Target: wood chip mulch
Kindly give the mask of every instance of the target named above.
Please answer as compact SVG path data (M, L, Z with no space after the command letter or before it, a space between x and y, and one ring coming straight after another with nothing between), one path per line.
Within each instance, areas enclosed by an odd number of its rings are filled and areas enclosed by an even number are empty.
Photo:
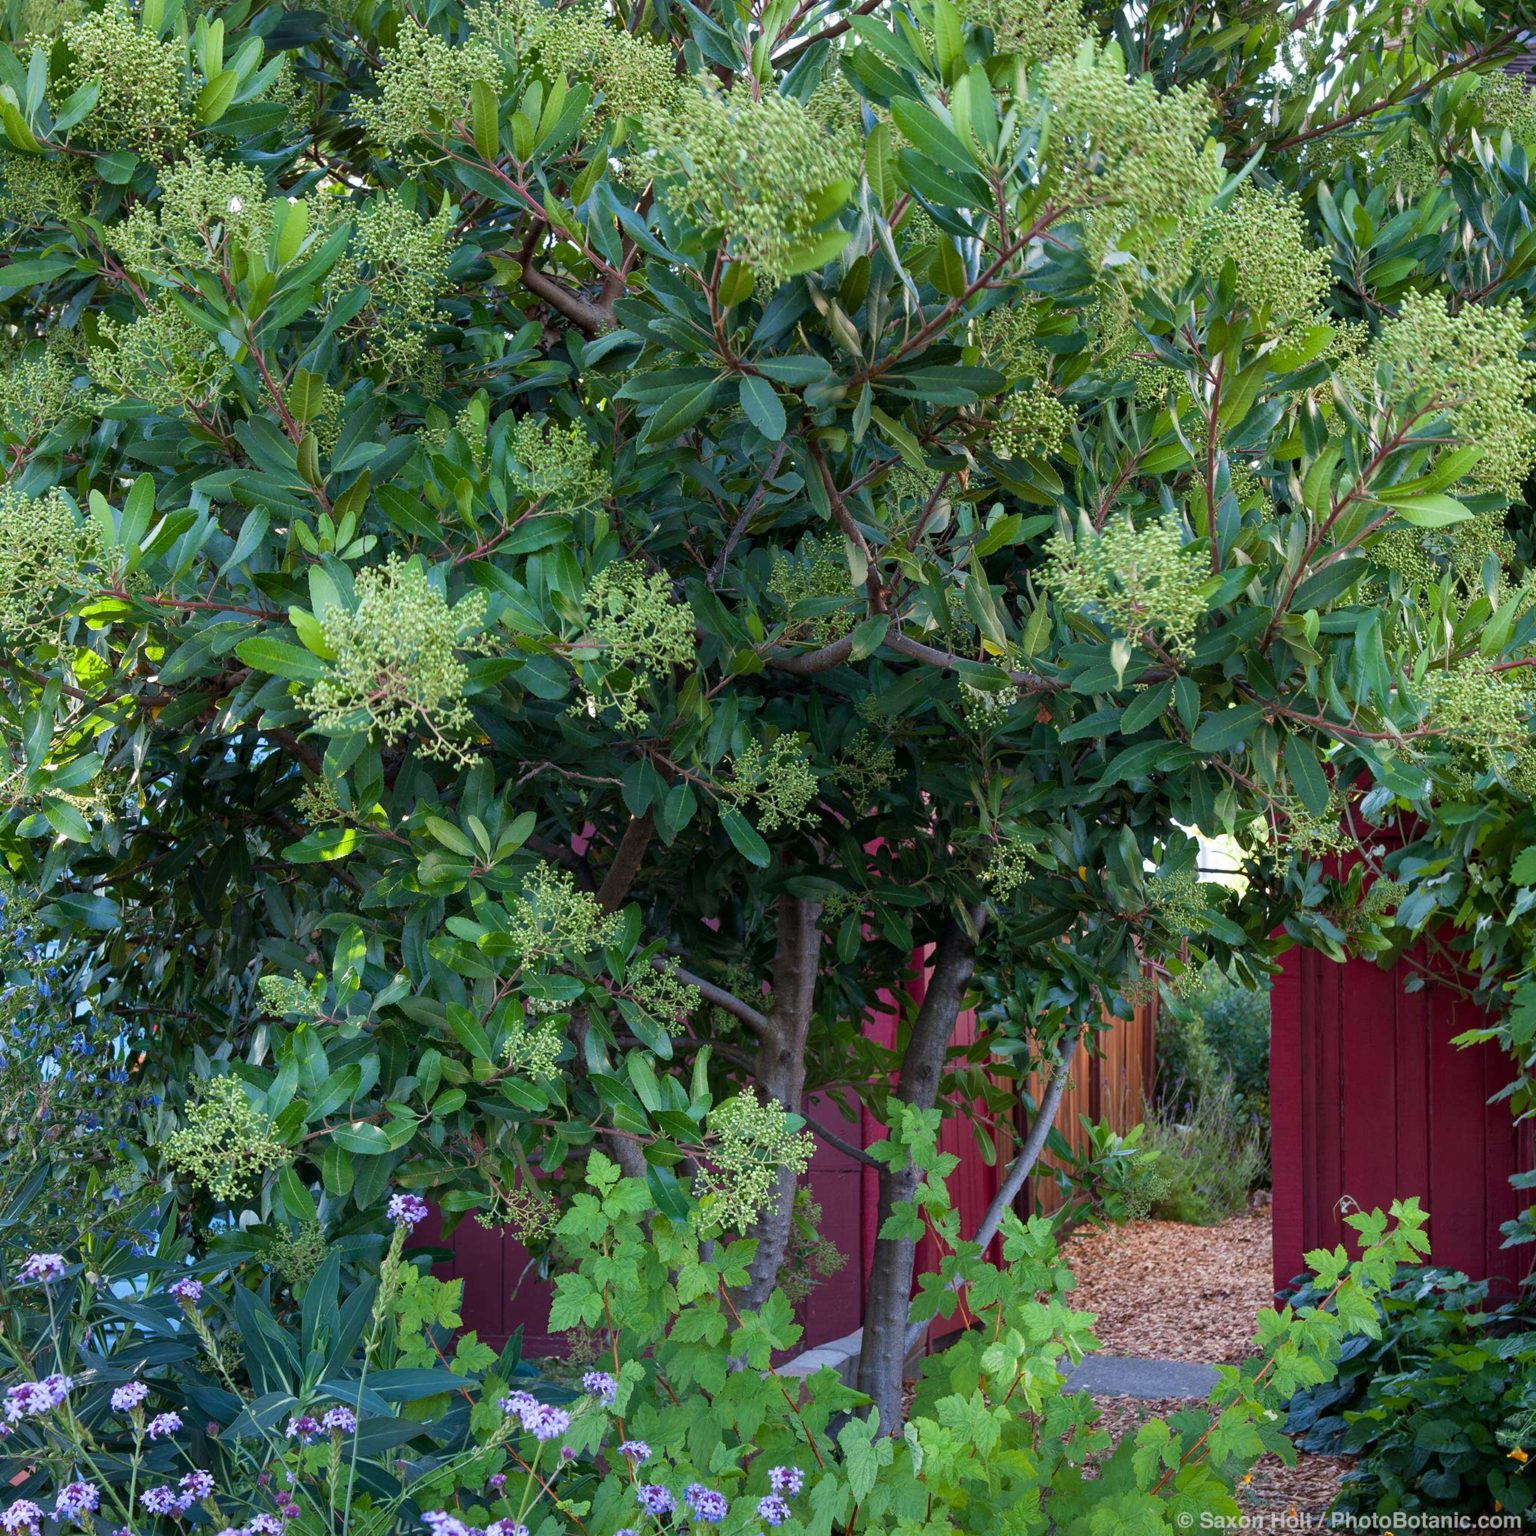
M1097 1314L1094 1332L1105 1352L1154 1359L1236 1364L1251 1353L1255 1312L1272 1305L1270 1210L1262 1205L1208 1228L1163 1221L1142 1221L1125 1228L1075 1233L1064 1250L1078 1284L1069 1301L1076 1309ZM1320 1517L1326 1513L1349 1462L1301 1453L1293 1469L1269 1455L1255 1467L1251 1482L1239 1491L1243 1502L1255 1512ZM1145 1420L1200 1405L1187 1401L1101 1396L1095 1399L1117 1440Z
M1252 1209L1209 1228L1164 1221L1142 1221L1120 1229L1079 1231L1067 1242L1064 1253L1078 1283L1069 1300L1073 1308L1098 1315L1094 1331L1104 1352L1165 1360L1236 1363L1250 1354L1255 1312L1273 1304L1269 1210Z

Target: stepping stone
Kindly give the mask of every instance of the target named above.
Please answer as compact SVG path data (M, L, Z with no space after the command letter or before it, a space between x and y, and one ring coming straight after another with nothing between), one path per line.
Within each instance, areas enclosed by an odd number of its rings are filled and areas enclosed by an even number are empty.
M1064 1360L1061 1367L1067 1376L1066 1390L1085 1391L1099 1395L1117 1395L1152 1399L1205 1398L1217 1383L1218 1377L1215 1367L1201 1363L1158 1360L1094 1353L1073 1368Z

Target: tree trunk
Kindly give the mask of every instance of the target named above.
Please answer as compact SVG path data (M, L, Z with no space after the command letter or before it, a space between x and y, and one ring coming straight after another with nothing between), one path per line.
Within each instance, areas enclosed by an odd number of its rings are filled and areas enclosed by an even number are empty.
M902 1419L902 1386L907 1349L906 1336L916 1250L913 1239L877 1239L865 1300L863 1334L858 1386L878 1411L882 1433L897 1433ZM896 1091L897 1099L921 1109L934 1108L956 1018L974 970L975 936L956 920L948 919L935 947L932 973L904 1054ZM879 1179L877 1233L897 1204L914 1198L919 1172L909 1163L901 1168L883 1164ZM985 917L980 907L971 913L977 934Z
M754 1072L756 1084L766 1097L778 1100L790 1113L798 1112L804 1088L806 1047L813 1008L822 935L818 926L821 905L785 893L778 902L776 946L772 980L773 1000L758 1042ZM774 1200L753 1231L758 1246L737 1303L742 1309L758 1308L772 1292L787 1253L792 1226L796 1179L791 1171L779 1169Z

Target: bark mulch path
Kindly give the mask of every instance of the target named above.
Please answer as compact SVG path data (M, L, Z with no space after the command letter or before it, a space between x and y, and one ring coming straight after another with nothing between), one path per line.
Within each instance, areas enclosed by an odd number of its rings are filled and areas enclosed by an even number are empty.
M1255 1312L1272 1304L1270 1213L1267 1207L1247 1211L1210 1228L1147 1220L1121 1229L1079 1232L1068 1241L1064 1252L1078 1282L1069 1302L1077 1309L1098 1314L1094 1331L1104 1351L1152 1359L1235 1364L1250 1354ZM1255 1513L1325 1515L1348 1463L1340 1459L1300 1454L1294 1469L1269 1455L1255 1467L1251 1482L1239 1491L1243 1503ZM1097 1395L1105 1426L1118 1438L1148 1419L1199 1405L1186 1399L1160 1400Z
M1080 1231L1067 1242L1064 1254L1078 1282L1068 1301L1075 1309L1098 1314L1094 1332L1106 1352L1168 1360L1235 1363L1250 1354L1255 1312L1273 1304L1269 1209L1247 1211L1210 1228L1163 1221L1141 1221L1124 1228Z

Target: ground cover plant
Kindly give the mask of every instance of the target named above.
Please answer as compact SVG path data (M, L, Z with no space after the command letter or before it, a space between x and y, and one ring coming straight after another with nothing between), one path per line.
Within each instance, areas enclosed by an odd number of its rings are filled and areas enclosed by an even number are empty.
M115 1251L191 1255L229 1308L264 1306L285 1338L327 1264L349 1288L376 1284L390 1198L414 1193L548 1247L606 1158L650 1219L716 1243L731 1308L771 1315L809 1151L804 1094L865 1105L893 1137L855 1152L878 1168L882 1225L866 1296L856 1476L895 1466L903 1361L931 1306L982 1308L995 1278L917 1277L915 1117L963 1112L1007 1170L991 1211L947 1246L969 1256L1000 1231L1096 1029L1156 986L1192 990L1211 965L1253 986L1288 942L1390 955L1451 917L1476 930L1458 953L1517 1062L1531 1053L1530 1008L1502 1006L1528 961L1531 601L1523 495L1535 454L1529 93L1499 68L1519 40L1520 6L1074 5L1027 0L855 5L281 4L6 0L0 58L1 327L0 836L8 1275L51 1253L101 1274ZM1189 828L1231 838L1247 862L1241 890L1201 885ZM963 1529L970 1496L936 1458L930 1523ZM1137 1519L1178 1489L1144 1460L1122 1490ZM1021 1139L1011 1129L1022 1082L1038 1067L1048 1083ZM952 1051L955 1014L976 1000L986 1028ZM230 1371L255 1393L263 1324ZM875 1007L900 1015L894 1047L863 1036ZM743 1356L713 1320L703 1336L720 1365Z

